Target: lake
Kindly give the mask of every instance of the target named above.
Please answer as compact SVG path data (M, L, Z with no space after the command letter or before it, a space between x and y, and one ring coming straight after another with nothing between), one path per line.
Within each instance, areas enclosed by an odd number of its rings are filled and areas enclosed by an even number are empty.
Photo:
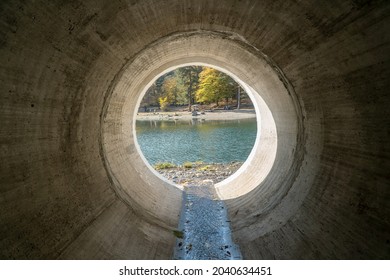
M226 120L203 120L194 119L186 121L178 120L136 120L136 135L143 154L151 165L160 162L171 162L180 165L187 161L191 162L200 161L207 163L228 163L234 161L245 161L252 150L256 138L257 128L256 119Z

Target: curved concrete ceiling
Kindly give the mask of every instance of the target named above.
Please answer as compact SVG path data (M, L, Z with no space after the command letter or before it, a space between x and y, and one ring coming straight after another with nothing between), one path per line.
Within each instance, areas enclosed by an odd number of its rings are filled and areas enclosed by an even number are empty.
M86 259L168 259L172 257L175 238L171 231L177 226L182 190L159 178L143 163L134 139L134 114L143 91L159 74L173 67L191 63L212 65L233 75L251 90L259 108L262 132L255 152L240 176L218 186L218 192L228 206L234 234L245 259L350 259L361 258L378 259L390 257L389 160L389 38L388 33L390 4L379 2L349 1L315 2L227 0L223 1L74 1L66 3L51 1L2 1L0 8L1 149L0 256L4 259L80 258Z

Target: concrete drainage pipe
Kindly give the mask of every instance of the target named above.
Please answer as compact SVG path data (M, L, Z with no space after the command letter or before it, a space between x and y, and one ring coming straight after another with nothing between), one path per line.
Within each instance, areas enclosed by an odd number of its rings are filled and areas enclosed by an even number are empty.
M148 167L139 151L134 131L135 112L142 94L158 75L176 67L191 64L210 65L231 75L247 89L256 105L259 131L255 146L248 160L236 175L217 185L218 194L228 205L234 234L245 259L334 258L389 258L389 166L388 131L389 45L388 32L390 7L387 2L353 1L312 2L228 0L224 1L89 1L3 1L0 5L0 115L1 192L0 197L0 258L168 259L172 256L174 243L172 229L177 226L182 189L164 180Z

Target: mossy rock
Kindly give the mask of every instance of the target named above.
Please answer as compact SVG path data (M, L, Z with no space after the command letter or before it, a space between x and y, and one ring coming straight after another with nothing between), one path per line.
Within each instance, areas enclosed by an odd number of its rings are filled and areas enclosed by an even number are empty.
M183 165L183 167L188 169L193 167L193 163L191 162L185 162Z
M160 163L156 163L154 166L154 167L156 170L160 170L172 168L175 168L176 166L175 164L168 162L162 162Z
M175 237L182 239L184 238L184 232L182 231L177 230L173 230L173 235L174 233Z

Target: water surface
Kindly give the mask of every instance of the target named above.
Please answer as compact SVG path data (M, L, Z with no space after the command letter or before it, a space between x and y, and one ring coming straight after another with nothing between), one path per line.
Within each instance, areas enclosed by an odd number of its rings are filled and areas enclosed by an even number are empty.
M201 161L209 163L228 163L234 161L245 161L252 150L256 137L257 125L255 119L232 120L203 120L193 119L188 121L178 120L162 120L154 121L136 120L136 133L138 142L144 155L150 164L153 165L158 162L171 162L177 164L182 164L187 161L193 162L197 161Z

